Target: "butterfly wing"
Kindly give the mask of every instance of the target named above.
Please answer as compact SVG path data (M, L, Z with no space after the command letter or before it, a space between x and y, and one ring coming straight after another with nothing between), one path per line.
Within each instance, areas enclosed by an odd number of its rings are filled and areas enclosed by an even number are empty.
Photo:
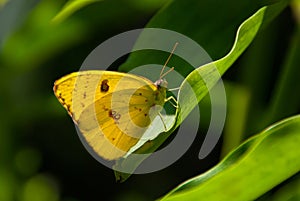
M101 98L102 97L110 93L130 88L135 88L146 85L149 85L151 89L155 90L155 86L151 86L152 82L144 78L137 76L129 74L122 73L109 71L95 71L91 70L89 71L83 71L72 73L61 78L54 83L53 89L56 96L60 103L63 105L75 122L77 122L80 115L85 108Z
M87 142L98 155L109 160L113 160L121 157L125 155L129 149L137 143L151 122L151 119L156 116L164 102L165 97L165 93L161 93L152 82L143 78L133 75L121 73L104 71L88 71L75 74L71 74L57 81L54 88L55 93L62 105L66 108L81 132Z
M97 154L106 159L111 160L119 158L125 155L131 147L133 147L140 139L153 119L161 109L160 105L155 105L156 101L153 97L155 92L144 87L132 92L132 90L125 90L114 92L103 97L83 111L78 121L78 126L85 139Z

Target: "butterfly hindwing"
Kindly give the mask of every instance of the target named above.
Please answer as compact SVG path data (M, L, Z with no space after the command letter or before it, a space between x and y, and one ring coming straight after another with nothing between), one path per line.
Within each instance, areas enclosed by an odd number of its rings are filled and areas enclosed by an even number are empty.
M115 159L126 154L128 150L138 142L151 122L151 121L158 113L161 110L156 99L156 95L157 91L153 91L149 86L145 86L138 89L131 89L123 90L111 93L101 98L94 103L90 105L87 109L83 111L78 121L78 126L86 140L97 154L109 160Z

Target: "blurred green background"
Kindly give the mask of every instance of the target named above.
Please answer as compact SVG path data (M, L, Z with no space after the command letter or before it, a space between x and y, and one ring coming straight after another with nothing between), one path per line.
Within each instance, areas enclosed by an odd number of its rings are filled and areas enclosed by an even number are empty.
M291 74L299 77L300 73L296 68L288 71L283 66L290 61L289 57L297 58L300 42L297 13L292 6L287 7L267 28L261 31L253 43L225 75L224 79L228 96L228 117L224 133L234 130L237 134L234 142L224 137L209 156L202 161L197 158L204 136L199 135L190 149L182 158L166 169L145 175L134 175L122 184L116 184L113 171L98 163L83 147L77 135L73 122L64 109L55 98L52 89L54 81L64 75L78 70L83 61L90 52L102 42L115 35L128 30L144 27L159 10L168 5L170 1L147 0L141 1L135 0L119 1L115 0L92 2L68 17L53 21L66 2L61 0L42 1L36 0L17 0L5 1L1 0L0 5L0 92L0 200L4 201L23 200L21 201L56 200L73 201L82 200L153 200L162 196L182 182L207 170L213 166L230 150L243 140L274 122L299 112L299 91L284 90L284 76ZM299 174L259 199L266 200L281 193L286 186L291 185L295 188L300 186ZM201 121L199 133L204 133L209 121L209 100L204 100L201 104ZM278 96L277 89L286 92L282 101ZM290 100L284 107L278 107L278 104ZM190 11L182 10L182 15ZM294 89L300 89L299 84ZM269 112L265 112L267 107Z

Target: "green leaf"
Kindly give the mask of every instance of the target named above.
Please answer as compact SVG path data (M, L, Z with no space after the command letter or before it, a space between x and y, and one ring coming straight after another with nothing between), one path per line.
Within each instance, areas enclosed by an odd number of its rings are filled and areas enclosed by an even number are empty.
M181 85L178 96L178 101L180 106L181 112L178 117L175 126L169 131L165 133L161 133L157 138L147 143L133 153L137 154L152 153L165 141L189 114L198 103L216 83L226 71L242 53L247 48L258 32L260 28L266 26L286 5L286 1L282 1L273 5L263 7L246 20L238 27L234 44L229 52L222 58L214 62L208 63L199 67L188 75ZM196 14L200 22L203 18L203 24L201 24L201 30L192 30L198 33L194 38L198 42L208 41L212 41L212 45L207 45L206 50L209 50L213 58L217 58L221 54L223 54L224 49L217 48L222 44L226 47L233 35L232 31L235 29L236 23L240 21L240 17L234 20L229 20L227 26L230 30L221 32L216 30L222 29L220 24L212 23L210 20L215 17L219 20L224 16L220 15L216 17L215 15L205 16L209 14L204 10L209 10L210 3L206 2L208 7L198 7L199 3L192 6L189 13L194 12L194 15L180 16L185 19L176 19L175 14L181 13L181 9L185 8L187 5L181 1L175 1L151 20L148 26L152 26L163 27L163 28L174 25L171 29L186 33L189 37L193 36L192 32L186 29L191 27L184 26L184 23L192 22ZM127 71L146 62L149 63L154 63L155 58L150 55L144 55L140 52L134 52L129 58L124 65L120 66L120 70ZM145 157L138 160L130 157L116 162L115 170L122 169L122 167L128 167L133 172L138 165L149 156L145 155ZM120 181L125 181L131 174L115 171L116 179ZM191 102L195 93L197 100ZM143 42L143 34L138 40ZM244 16L244 14L237 11L240 16ZM250 6L245 3L242 7ZM218 41L216 45L212 40ZM177 63L169 65L178 66ZM150 39L145 36L144 40ZM214 47L220 51L213 50ZM203 9L203 13L198 10ZM188 88L191 86L193 91ZM210 32L205 34L201 32ZM175 24L170 22L176 21ZM220 42L220 37L223 41ZM253 8L253 5L249 7ZM184 73L185 68L182 72Z
M100 0L83 0L85 1L79 0L71 0L67 2L67 3L63 8L52 20L55 23L59 23L63 21L71 15L78 10L79 10L84 7L92 3L102 1Z
M257 135L249 139L228 155L225 159L212 169L205 173L186 182L175 189L161 200L196 200L203 196L207 200L229 200L233 198L236 200L252 200L258 197L293 175L300 170L300 149L298 148L300 141L300 114L282 121L276 124L271 126Z
M286 57L284 61L282 70L279 75L279 79L274 88L273 98L270 99L269 107L266 113L267 115L266 121L268 124L272 123L278 119L281 119L288 116L295 114L295 112L299 107L300 97L300 93L294 93L295 91L299 91L300 89L299 77L300 73L299 63L300 61L300 26L298 25L293 34L290 43L289 48L286 54ZM288 102L290 104L285 104Z
M74 43L83 40L83 35L87 33L84 24L73 19L69 20L68 23L54 24L49 23L57 11L59 4L54 1L42 1L30 12L21 28L9 36L3 47L3 49L0 53L1 61L2 66L8 66L12 76L15 75L38 66L44 61L53 55L57 54L61 50ZM10 72L0 69L1 73L5 73Z

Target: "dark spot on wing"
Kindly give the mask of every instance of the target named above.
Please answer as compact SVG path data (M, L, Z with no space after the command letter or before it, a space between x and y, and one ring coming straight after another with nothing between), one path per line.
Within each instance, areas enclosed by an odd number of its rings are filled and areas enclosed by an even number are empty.
M105 93L106 92L109 90L108 80L106 79L102 81L101 86L100 88L101 92Z
M66 105L68 113L69 111L70 113L70 105Z
M113 118L114 119L116 124L117 124L119 119L121 118L121 114L120 114L114 110L111 110L111 108L108 112L109 117Z
M103 105L103 110L106 111L110 110L104 106Z
M121 114L117 113L118 114L115 114L114 118L115 120L119 120L121 118Z
M112 112L114 111L110 110L108 112L109 117L113 117L113 113Z
M142 111L142 109L135 106L134 105L134 109L139 110L137 111Z

